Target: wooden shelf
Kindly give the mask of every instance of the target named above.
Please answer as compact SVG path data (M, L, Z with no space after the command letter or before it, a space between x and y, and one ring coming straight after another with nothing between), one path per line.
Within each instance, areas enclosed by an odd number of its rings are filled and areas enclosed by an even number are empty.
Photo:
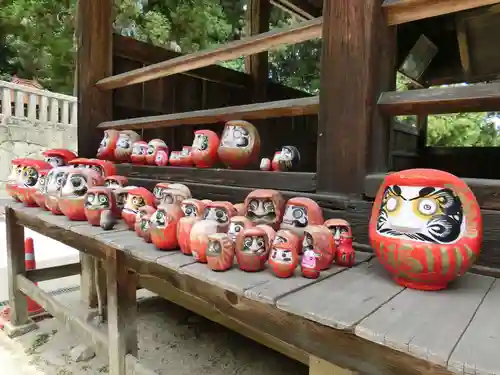
M288 190L300 192L314 192L316 189L316 173L298 172L271 172L256 170L205 169L192 168L188 167L178 167L168 166L164 167L150 166L144 166L128 164L119 164L117 167L117 174L136 179L147 179L173 181L184 183L196 183L200 184L233 186L237 187Z
M185 125L196 125L217 123L232 120L254 120L281 117L285 117L311 115L317 114L319 110L319 96L310 97L244 105L204 110L186 112L155 116L142 117L120 120L103 122L97 127L103 129L140 129L174 127Z
M322 18L317 18L310 21L302 22L292 27L268 32L231 42L212 49L201 51L171 59L166 61L144 67L102 79L97 82L97 87L104 90L114 89L148 81L208 66L220 62L234 59L239 57L251 55L272 49L287 44L294 44L321 37L322 33Z
M388 23L390 25L396 25L406 23L413 21L461 11L498 3L498 0L384 0L383 7L387 15Z
M488 83L463 86L438 88L423 89L404 91L386 92L381 95L378 101L379 110L384 114L394 116L405 115L436 114L465 112L500 111L500 83Z

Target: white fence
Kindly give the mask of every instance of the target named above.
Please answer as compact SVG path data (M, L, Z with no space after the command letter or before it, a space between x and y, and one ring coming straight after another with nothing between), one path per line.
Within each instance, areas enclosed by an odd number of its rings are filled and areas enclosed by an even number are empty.
M36 121L77 125L77 98L72 96L55 93L45 90L41 90L0 80L0 113L4 118L12 116L23 118L27 118L31 120Z

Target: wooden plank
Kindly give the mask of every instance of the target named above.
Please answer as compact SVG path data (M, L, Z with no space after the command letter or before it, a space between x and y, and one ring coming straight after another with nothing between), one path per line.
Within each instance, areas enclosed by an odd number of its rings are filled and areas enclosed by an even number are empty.
M130 72L117 75L102 79L97 82L97 87L103 90L108 90L148 81L159 78L215 64L219 62L224 61L265 51L287 44L297 43L321 37L322 25L322 18L318 18L310 21L304 22L292 27L273 31L231 42L218 47L194 53L165 61L160 63L147 66Z
M498 316L498 306L500 306L500 283L497 278L477 311L468 327L450 356L448 363L448 368L455 373L475 374L480 375L496 374L500 373L500 357L497 350L500 346L500 320L494 317Z
M108 347L108 338L102 330L93 326L85 321L85 317L79 315L79 311L86 310L83 306L74 307L68 307L62 304L49 294L38 287L32 282L23 276L19 274L16 278L20 288L27 295L35 301L59 321L71 332L81 338L87 345L91 345L100 354L107 353Z
M359 373L353 372L349 370L341 368L331 363L314 356L311 356L309 362L309 375L355 375Z
M470 188L476 197L481 208L485 209L500 210L500 197L498 194L500 187L500 180L489 179L463 178L462 179ZM370 174L365 177L364 190L365 195L370 198L374 198L386 175L387 174Z
M383 6L387 16L388 25L395 25L451 13L498 3L498 0L418 0L385 0Z
M188 256L184 254L179 251L174 251L170 252L167 252L167 254L157 259L156 262L158 264L169 269L178 271L181 268L191 264L196 263L196 260L192 256Z
M321 9L316 7L307 0L271 0L270 3L275 6L287 12L301 20L310 20L321 16Z
M141 166L129 164L119 164L116 171L121 175L133 178L147 179L147 178L185 183L198 183L268 189L288 190L304 192L312 192L316 190L315 173L299 172L272 172L249 170L207 169L176 167Z
M402 91L395 91L382 93L378 101L378 107L380 111L386 115L394 116L407 115L440 114L462 112L477 112L498 111L500 108L500 83L484 83L478 84L452 87L436 88Z
M127 231L129 231L128 227L123 220L120 219L115 225L113 229L104 231L100 226L92 226L89 224L81 225L70 228L70 230L74 232L82 235L88 237L95 238L98 236L106 234L107 235Z
M393 298L404 289L393 282L377 261L371 261L345 271L283 298L279 299L276 304L279 309L293 314L298 315L330 327L341 330L353 330L356 324L371 314Z
M20 326L28 324L30 320L28 313L26 298L21 291L18 282L17 275L24 275L26 271L25 263L24 244L24 228L16 222L16 217L13 208L7 206L5 209L6 231L7 264L8 278L9 304L11 312L10 322L15 326Z
M75 227L88 225L86 221L71 221L67 219L64 215L55 215L48 211L43 210L38 208L34 208L33 210L37 210L30 213L29 212L23 211L29 215L35 215L39 218L46 223L68 230Z
M102 135L96 128L97 124L112 119L112 93L100 90L94 85L97 81L113 74L112 65L112 35L113 13L113 0L103 0L98 2L78 1L78 8L77 37L78 42L77 55L77 62L78 116L78 153L80 157L94 158Z
M68 264L46 268L40 268L28 271L27 270L26 277L27 279L33 282L39 282L47 280L57 279L61 278L75 275L80 273L81 269L80 262L76 263Z
M140 117L122 120L106 121L97 126L101 129L152 129L192 125L212 124L240 119L243 120L251 120L266 119L276 117L287 117L311 115L317 114L319 109L319 100L317 96L304 98L283 100L270 102L250 104L220 108L177 113L156 116Z
M126 374L126 364L125 359L127 355L137 356L138 348L137 325L137 305L136 301L137 277L126 268L124 260L125 255L122 251L118 251L109 254L106 261L107 277L107 300L108 322L109 358L109 371L110 375L121 375Z
M447 290L436 293L418 291L407 289L405 290L360 323L355 330L355 334L366 339L410 354L414 356L439 365L446 366L450 355L474 316L483 299L493 283L494 278L471 274L466 274L457 281Z
M311 285L337 274L346 270L346 268L338 266L334 264L329 269L322 271L317 279L310 279L302 277L299 267L295 270L295 274L290 278L282 279L275 277L268 282L252 287L244 292L245 297L264 303L275 304L277 300L285 296L303 289L307 288ZM356 255L356 265L362 263L371 259L373 255L371 254L358 252Z
M323 11L323 41L321 65L320 110L318 128L318 150L317 169L318 191L351 194L361 194L363 178L369 170L388 170L390 126L376 109L376 102L380 92L393 89L395 82L395 70L394 66L396 37L395 30L387 27L379 0L352 0L348 1L325 1Z

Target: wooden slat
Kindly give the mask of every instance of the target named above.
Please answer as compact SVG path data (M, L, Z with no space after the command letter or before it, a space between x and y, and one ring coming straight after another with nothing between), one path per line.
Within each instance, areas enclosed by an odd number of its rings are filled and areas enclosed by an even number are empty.
M500 83L488 83L486 84L480 84L463 86L400 91L388 92L382 93L378 101L378 107L383 114L392 116L407 115L440 114L447 113L470 112L496 111L500 110Z
M316 190L315 173L299 172L269 172L257 170L204 169L184 167L175 167L141 166L129 164L121 164L117 166L117 172L121 175L134 178L154 179L172 181L183 183L198 183L267 189L288 190L304 192L312 192Z
M498 3L498 0L385 0L383 6L387 15L388 25L396 25L418 20L456 12Z
M215 48L194 53L169 60L99 80L96 85L101 89L108 90L135 84L211 65L220 62L269 50L282 45L303 42L312 39L321 37L322 29L322 18L317 18L283 30L268 32L222 45Z
M302 20L310 20L316 17L321 17L321 9L317 8L306 0L270 0L271 4L281 9Z
M141 117L122 120L108 121L101 123L97 128L106 129L144 129L173 127L185 125L193 125L210 124L239 119L244 120L255 120L282 117L313 115L318 113L319 109L319 96L305 98L293 99L220 108L204 110L186 112L155 116Z

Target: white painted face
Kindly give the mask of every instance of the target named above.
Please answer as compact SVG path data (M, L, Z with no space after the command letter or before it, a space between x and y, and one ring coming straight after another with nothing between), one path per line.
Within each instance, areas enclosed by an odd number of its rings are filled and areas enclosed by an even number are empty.
M287 204L282 223L289 227L301 228L305 228L309 223L307 208L302 206L298 206Z
M65 183L66 177L70 171L74 171L74 168L70 167L62 167L58 168L55 168L49 171L46 180L45 188L45 192L50 195L57 195L61 190L64 183Z
M209 145L207 136L202 134L196 134L192 145L193 148L200 151L204 151L208 149L208 145Z
M265 238L262 236L248 236L244 238L242 251L246 253L249 253L255 255L261 255L265 253L266 249L266 245Z
M238 235L244 228L244 224L241 222L233 222L235 221L231 222L227 233L230 239L234 242L235 242Z
M145 156L148 152L148 147L146 144L140 143L134 143L132 149L132 155L141 156Z
M285 249L274 247L273 247L271 251L271 253L270 257L274 262L278 263L287 264L291 264L293 260L292 255L292 251L289 249Z
M159 139L153 139L148 143L147 152L148 155L153 156L156 150L160 147L164 147L166 148L167 146L165 142Z
M170 155L170 160L180 160L181 158L181 152L177 151L172 151Z
M41 174L40 174L36 184L34 187L38 192L42 192L44 191L47 178L47 175Z
M63 166L65 165L65 161L62 157L56 156L50 156L45 158L45 161L50 164L53 168Z
M88 190L88 186L87 177L84 173L78 172L72 172L67 174L61 189L61 197L82 197L86 194Z
M224 129L222 136L221 142L221 146L225 147L234 148L241 148L250 146L251 141L249 132L243 127L239 126L228 125Z
M394 237L422 242L445 244L453 243L460 239L466 227L466 220L463 213L463 206L458 196L450 189L438 187L410 186L404 186L392 185L387 188L384 194L377 222L377 232L383 236Z
M167 153L163 150L158 150L156 153L154 163L159 166L163 166L167 165L168 161L168 157Z
M10 173L8 177L8 181L15 182L19 183L22 182L22 177L23 167L19 165L12 165L11 173Z

